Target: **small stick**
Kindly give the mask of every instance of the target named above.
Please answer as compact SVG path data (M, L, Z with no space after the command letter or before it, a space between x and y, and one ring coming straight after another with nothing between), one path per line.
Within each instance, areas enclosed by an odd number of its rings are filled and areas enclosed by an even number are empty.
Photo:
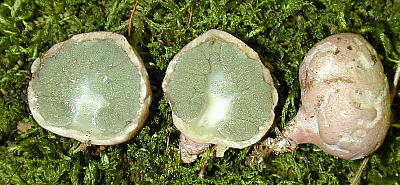
M192 7L190 7L189 10L189 18L187 19L189 19L187 23L187 27L188 27L192 24L191 23L193 12L192 11Z
M360 182L361 176L365 169L366 169L368 162L370 158L368 155L367 157L365 157L360 166L357 172L355 177L352 179L351 184L352 185L358 185Z
M396 65L398 66L397 67L393 81L393 88L391 94L391 100L392 102L394 98L396 93L398 83L400 76L400 63Z
M136 0L133 8L131 12L130 19L129 18L128 33L128 39L129 39L131 38L132 26L136 10L138 5L138 1Z
M169 139L169 133L168 136L166 140L166 149L164 151L164 156L166 156L168 149L170 140Z

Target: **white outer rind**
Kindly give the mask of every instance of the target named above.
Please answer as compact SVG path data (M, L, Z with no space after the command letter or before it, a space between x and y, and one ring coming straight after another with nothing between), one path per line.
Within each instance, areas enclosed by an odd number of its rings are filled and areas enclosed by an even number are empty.
M259 141L266 133L272 124L275 116L274 109L277 104L278 100L278 94L276 89L274 86L273 80L269 71L263 64L260 59L257 53L243 42L230 34L226 32L214 29L211 29L190 42L185 46L182 49L178 54L176 54L169 64L162 85L165 97L170 105L171 106L169 95L166 87L174 71L179 58L187 52L187 51L192 49L205 42L213 41L211 40L215 39L219 39L233 44L240 48L248 57L257 61L263 70L263 74L265 82L269 84L273 88L272 93L273 105L271 109L271 119L265 122L264 127L260 127L258 134L247 140L238 142L217 138L219 137L213 137L205 139L196 138L190 135L186 134L188 129L185 125L185 122L180 118L172 111L172 116L175 126L189 139L198 143L208 143L222 146L226 147L237 148L243 148L251 145Z
M28 99L29 107L34 118L40 126L56 134L66 137L72 138L82 142L90 141L91 144L98 145L115 145L126 141L133 137L142 127L149 113L149 107L151 103L151 90L147 72L142 60L136 50L130 46L127 40L122 35L110 32L98 31L100 32L92 32L75 35L70 39L52 46L45 54L43 58L37 58L31 66L32 79L29 83L28 92ZM105 139L98 139L94 136L89 136L80 131L63 127L53 126L42 117L36 107L37 103L36 95L32 86L32 82L38 78L37 75L40 69L45 63L46 59L54 55L66 45L92 40L110 40L114 42L123 49L139 72L140 78L140 85L141 89L139 98L140 108L137 112L138 117L133 117L130 123L111 139L103 140Z

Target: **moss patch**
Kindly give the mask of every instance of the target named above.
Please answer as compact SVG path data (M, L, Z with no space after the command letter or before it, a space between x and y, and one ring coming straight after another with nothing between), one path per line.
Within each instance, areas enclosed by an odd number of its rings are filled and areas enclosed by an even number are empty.
M72 153L80 145L77 141L57 136L39 127L30 116L26 101L26 87L30 77L29 68L33 60L42 54L54 44L65 40L78 33L100 30L111 31L127 35L130 12L134 5L134 0L113 0L109 1L81 0L54 1L48 0L5 0L0 5L0 177L0 184L83 184L96 184L100 183L129 184L133 182L140 184L201 184L278 184L347 184L355 174L361 161L345 161L328 155L311 145L303 145L293 154L270 155L262 163L251 163L247 159L253 149L250 147L240 150L227 150L225 158L213 158L207 155L193 164L180 164L178 153L174 149L178 147L178 132L171 124L171 114L168 106L162 98L161 82L169 61L186 44L200 34L211 28L221 29L230 33L242 40L256 51L271 70L280 98L276 112L276 124L280 129L295 115L300 102L297 71L302 59L311 46L325 37L340 32L353 32L362 34L377 50L383 62L388 79L393 80L395 64L400 60L400 0L339 1L333 0L306 1L302 0L271 1L267 0L251 1L242 0L234 1L222 0L196 1L192 0L180 1L165 1L139 0L133 23L133 33L129 41L140 53L148 69L153 89L153 102L150 115L145 126L135 138L126 143L115 146L107 146L103 152L98 146L91 146L85 152ZM362 175L362 183L381 184L393 184L400 181L399 173L400 159L400 128L391 127L384 144L371 158L366 171ZM393 106L393 126L399 123L399 96L396 96ZM30 123L34 126L25 133L17 134L17 123Z

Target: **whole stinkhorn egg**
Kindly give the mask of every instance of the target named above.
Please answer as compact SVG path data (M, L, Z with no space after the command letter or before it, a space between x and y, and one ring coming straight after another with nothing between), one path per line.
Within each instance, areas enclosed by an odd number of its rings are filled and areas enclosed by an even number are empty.
M362 158L374 152L383 142L389 126L390 110L390 99L388 82L382 64L373 47L360 35L349 33L342 33L330 36L317 43L308 53L300 67L299 73L302 104L295 118L289 122L284 131L284 135L298 144L305 143L313 143L329 154L345 159L353 160Z

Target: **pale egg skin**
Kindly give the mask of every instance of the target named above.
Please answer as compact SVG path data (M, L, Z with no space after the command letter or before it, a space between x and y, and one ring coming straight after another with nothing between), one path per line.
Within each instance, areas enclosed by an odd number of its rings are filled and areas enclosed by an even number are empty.
M381 62L374 48L361 35L350 33L342 33L330 36L317 43L308 53L300 67L299 74L302 104L295 118L289 122L283 133L288 138L298 144L311 143L316 145L326 152L343 159L352 160L363 158L377 150L383 142L389 127L390 113L390 99L388 82Z

